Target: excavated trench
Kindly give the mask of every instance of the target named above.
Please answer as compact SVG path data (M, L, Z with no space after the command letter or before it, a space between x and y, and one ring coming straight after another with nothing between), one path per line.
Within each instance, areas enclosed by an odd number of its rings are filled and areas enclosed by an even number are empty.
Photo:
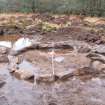
M95 18L73 16L53 17L49 17L45 15L40 14L28 15L17 16L17 15L8 16L4 14L4 16L0 18L1 22L0 31L0 105L105 105L105 46L104 25L105 21L101 19ZM30 25L34 23L39 19L53 23L59 24L63 24L67 21L70 21L70 26L56 30L56 32L43 32L36 26ZM23 30L24 27L20 27L20 25L15 24L27 22L31 22L27 28ZM13 20L14 25L9 24L11 19ZM5 23L5 19L7 20L6 24L1 24ZM30 40L34 40L31 44ZM16 46L14 46L16 42ZM16 22L15 20L16 17Z
M104 51L100 46L101 50L98 50L99 48L94 47L85 42L78 41L72 40L67 41L69 42L61 42L39 43L35 43L30 47L23 48L23 50L19 50L19 52L15 55L10 51L5 55L8 55L9 61L8 63L1 63L0 66L0 105L105 105L104 98L105 100L105 70L104 72L105 65L103 61L105 60L103 55ZM12 73L10 73L12 68ZM15 43L15 40L12 42Z

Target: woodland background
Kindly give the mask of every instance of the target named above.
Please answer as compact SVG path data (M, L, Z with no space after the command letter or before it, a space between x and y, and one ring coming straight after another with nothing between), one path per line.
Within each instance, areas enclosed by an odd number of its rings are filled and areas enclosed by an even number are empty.
M105 16L105 0L0 0L0 12L27 12L25 13L34 12L48 12L52 13L69 14L80 14L84 15L99 16Z

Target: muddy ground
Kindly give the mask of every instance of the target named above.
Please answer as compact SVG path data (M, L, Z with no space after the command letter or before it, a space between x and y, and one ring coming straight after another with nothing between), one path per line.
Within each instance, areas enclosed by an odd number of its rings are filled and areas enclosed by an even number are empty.
M0 17L0 26L1 24L0 32L1 36L0 37L0 53L0 105L105 105L105 45L105 18L99 18L93 17L95 18L80 16L51 15L45 14L15 14L10 15L2 14ZM23 50L20 50L14 53L15 46L14 48L15 43L22 38L28 42L32 44ZM12 43L12 45L10 48L4 47L3 43L1 44L2 41L8 41ZM18 43L20 47L23 44Z
M85 40L86 42L90 42L100 44L105 43L105 20L104 18L90 17L81 16L65 15L60 15L42 14L6 14L1 14L0 19L0 34L3 35L29 35L41 35L45 36L45 40L45 41L49 41L46 38L47 38L52 41L53 40L66 40L72 38L72 39L81 40Z

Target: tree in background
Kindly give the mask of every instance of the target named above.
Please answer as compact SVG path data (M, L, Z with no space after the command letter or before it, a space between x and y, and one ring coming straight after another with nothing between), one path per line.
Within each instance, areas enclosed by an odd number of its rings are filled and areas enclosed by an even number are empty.
M77 14L92 15L90 16L99 15L97 16L105 15L105 0L0 0L0 12L27 12L34 12L38 11L41 12L45 12L62 13L66 13L70 14L71 13Z

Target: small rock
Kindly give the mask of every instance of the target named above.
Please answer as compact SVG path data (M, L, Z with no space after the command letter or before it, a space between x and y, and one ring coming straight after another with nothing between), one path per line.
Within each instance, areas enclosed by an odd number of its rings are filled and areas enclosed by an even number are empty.
M92 50L95 52L103 54L105 54L105 45L96 45L94 46L93 46Z
M99 70L100 71L104 69L105 69L105 64L101 63L103 62L98 61L94 61L92 64L92 68L96 69L94 70Z
M95 69L99 69L99 67L102 63L99 61L95 61L92 63L92 67Z
M40 75L37 77L36 78L37 83L44 82L49 83L54 82L57 78L58 77L48 74L42 74L44 75Z
M0 54L5 54L9 51L8 50L6 47L0 47Z
M64 57L60 56L59 57L55 57L54 60L55 61L59 63L63 62L64 61Z
M85 47L81 47L78 51L80 53L87 53L91 51L91 49L87 47L83 48Z
M22 62L23 58L22 56L14 56L8 55L9 63L8 68L10 73L11 73L15 72L19 67L17 66Z
M17 64L21 64L23 60L23 56L21 55L16 57L15 58L15 63Z
M28 30L36 27L34 26L36 25L28 25L30 26L26 26L27 31ZM32 31L32 30L31 29L31 31Z

